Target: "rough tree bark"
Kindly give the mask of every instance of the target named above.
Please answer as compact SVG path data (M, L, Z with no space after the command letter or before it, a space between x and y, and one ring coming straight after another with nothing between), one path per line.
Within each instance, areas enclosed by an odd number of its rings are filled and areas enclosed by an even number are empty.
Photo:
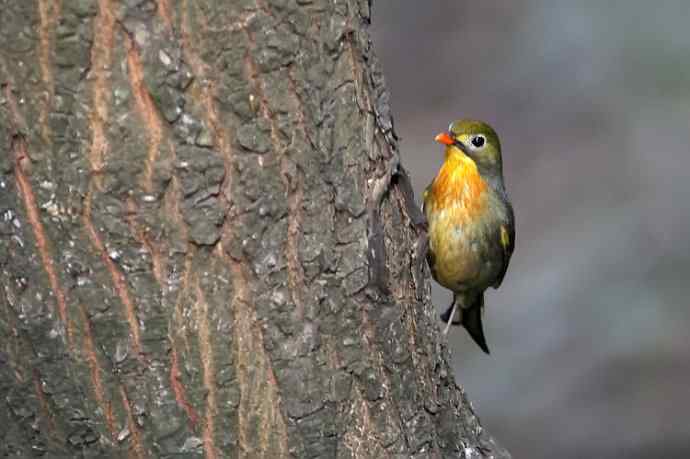
M369 3L364 0L154 0L0 0L0 395L0 452L3 457L365 457L507 457L484 431L453 377L428 294L428 273L417 273L419 215L398 156L383 78L369 41Z

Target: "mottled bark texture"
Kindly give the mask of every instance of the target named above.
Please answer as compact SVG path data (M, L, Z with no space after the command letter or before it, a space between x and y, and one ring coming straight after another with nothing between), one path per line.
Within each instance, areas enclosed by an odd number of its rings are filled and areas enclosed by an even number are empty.
M188 457L298 458L469 457L504 454L485 433L453 377L428 296L428 276L415 273L416 210L408 205L409 187L398 166L398 153L381 72L368 40L369 4L364 0L156 0L0 0L0 272L0 454L4 457Z

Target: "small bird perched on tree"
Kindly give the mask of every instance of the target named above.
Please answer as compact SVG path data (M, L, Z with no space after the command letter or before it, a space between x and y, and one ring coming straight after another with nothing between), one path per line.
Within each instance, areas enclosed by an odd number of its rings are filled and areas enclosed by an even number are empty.
M485 123L473 120L459 120L450 124L449 132L438 134L434 140L445 145L445 161L434 180L424 192L424 212L428 222L429 242L428 262L435 280L453 292L453 301L440 318L447 323L444 334L448 332L451 323L457 325L462 324L485 353L490 353L483 332L481 316L484 304L484 292L490 285L497 289L504 277L514 248L515 236L513 210L504 186L500 143L495 131Z

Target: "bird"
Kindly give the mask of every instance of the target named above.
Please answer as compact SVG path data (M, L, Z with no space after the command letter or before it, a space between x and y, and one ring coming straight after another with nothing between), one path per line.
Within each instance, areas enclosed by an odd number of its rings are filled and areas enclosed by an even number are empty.
M499 288L504 278L515 246L515 221L513 208L506 191L504 183L500 141L494 129L484 122L470 119L461 119L451 123L447 131L436 135L435 141L445 145L445 159L438 173L423 194L423 211L427 220L429 244L427 258L432 276L440 285L452 291L454 300L440 317L446 324L443 334L447 334L451 324L462 325L485 353L489 354L482 324L485 290L489 287Z

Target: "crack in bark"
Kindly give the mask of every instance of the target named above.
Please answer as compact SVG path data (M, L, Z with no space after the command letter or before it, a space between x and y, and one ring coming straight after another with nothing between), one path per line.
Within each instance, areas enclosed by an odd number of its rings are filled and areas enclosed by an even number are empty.
M270 108L262 80L251 52L256 46L256 41L245 20L244 30L249 44L245 57L245 74L258 99L260 115L270 122L271 137L274 153L280 157L280 171L288 201L288 225L286 255L288 270L288 284L298 322L303 320L305 304L303 293L305 289L304 271L299 258L299 240L303 218L302 205L304 190L303 178L297 167L295 176L291 176L286 150L281 144L277 122ZM280 449L280 458L288 454L286 423L284 414L280 408L281 400L277 381L274 374L269 355L265 352L263 332L254 325L252 333L255 337L254 347L260 351L264 360L261 367L266 374L264 378L268 383L263 390L265 397L264 412L261 408L261 398L254 403L262 414L261 424L264 428L262 438L263 454L267 453L271 441L270 434L277 426ZM257 3L267 15L274 17L268 8ZM249 317L250 321L244 321L245 326L256 322L256 317ZM243 271L239 264L234 269ZM296 93L292 97L299 102ZM246 349L242 354L248 355ZM241 407L240 413L244 412Z
M121 24L125 39L127 51L128 79L134 96L135 106L145 125L148 146L143 183L142 187L146 193L152 193L153 168L158 157L164 135L164 126L144 80L144 71L139 50L130 32ZM130 197L127 202L130 218L130 228L138 241L144 246L151 256L154 276L162 288L165 281L163 275L164 269L162 257L162 244L155 244L143 228L136 228L134 216L137 210L134 200ZM168 145L172 151L172 145Z
M378 438L371 433L377 430L373 426L368 404L358 389L356 384L353 384L352 391L354 395L351 399L351 404L348 413L354 422L350 423L347 431L343 434L344 442L344 446L349 449L352 455L356 459L366 459L374 457L379 458L389 458L393 456L385 449Z
M154 243L147 234L146 230L137 223L136 218L139 213L139 210L134 199L130 195L126 201L126 210L127 208L126 218L129 228L135 240L141 244L151 256L152 270L154 277L158 283L162 291L166 280L163 276L164 268L162 256L161 254L162 250L160 245Z
M122 26L125 37L127 52L128 79L133 93L136 109L145 125L144 130L147 136L147 140L148 146L144 177L143 188L145 192L151 193L152 189L153 166L159 155L159 151L163 137L163 124L160 118L159 114L144 80L144 71L139 50L129 31Z
M304 192L304 176L298 165L294 169L294 175L291 174L290 159L283 153L280 165L281 175L288 201L288 215L287 252L286 256L288 268L288 281L292 299L296 306L297 321L303 321L305 305L304 292L306 288L304 269L300 260L299 251L300 241L302 234L302 226L304 218L303 208ZM297 101L296 92L294 96Z
M39 115L39 124L41 127L41 136L46 143L50 143L52 135L48 120L49 114L53 103L55 90L51 56L53 51L54 42L55 26L59 18L61 6L61 0L38 0L38 9L40 22L39 27L39 65L41 73L41 79L47 93L42 97Z
M188 0L183 0L182 5L183 10L181 24L181 47L190 67L195 82L200 82L201 95L206 122L211 131L218 149L223 157L225 173L220 188L221 199L229 200L232 187L232 177L231 170L233 159L232 143L221 119L215 100L216 91L214 83L209 74L209 67L194 50L188 12L189 4ZM226 208L231 208L228 201ZM228 221L226 215L224 224Z
M302 234L301 229L303 218L302 206L304 195L304 180L302 174L297 170L297 177L291 177L286 164L288 160L284 157L281 163L281 173L288 197L288 226L286 255L288 268L288 283L292 299L296 307L295 313L299 322L304 321L305 307L304 292L306 288L304 270L299 257L299 246L300 238Z
M425 216L416 203L414 199L414 194L409 175L403 167L399 167L397 173L393 178L393 184L396 188L398 192L398 203L408 218L417 236L414 246L412 257L411 269L412 278L415 285L415 295L417 300L421 301L424 297L426 285L426 280L423 274L423 270L426 263L429 242L428 237L428 224Z
M384 294L389 293L388 280L389 276L383 226L381 222L380 208L385 195L389 190L390 184L394 173L392 169L393 165L390 165L381 176L371 181L367 198L368 232L368 249L367 253L369 270L369 278L370 284Z
M407 437L406 431L402 414L397 403L390 393L391 382L387 372L387 367L382 354L375 344L376 336L376 332L367 312L366 308L362 308L362 319L364 335L364 341L368 350L368 355L373 357L376 361L377 366L381 372L381 376L385 382L382 385L384 394L382 400L390 404L395 413L395 418L398 422L399 433L405 442L405 446L409 449L409 441Z
M111 435L111 439L115 440L117 434L111 401L106 400L104 387L101 375L102 369L99 363L93 335L92 325L87 313L86 308L83 304L79 304L79 308L81 319L83 326L83 350L85 353L85 359L89 368L92 387L96 401L102 412L105 419L106 426Z
M15 166L15 176L20 193L24 201L25 208L27 212L27 217L32 228L41 259L42 264L48 276L52 292L55 294L58 307L58 314L62 323L66 328L68 341L71 346L71 328L68 322L68 313L65 294L59 282L57 273L54 265L55 263L50 253L49 243L41 220L32 187L28 179L24 173L20 164L20 158L26 156L26 147L24 139L17 136L14 140L15 145L13 148L16 157Z
M33 188L25 172L25 163L30 161L26 141L22 135L18 134L18 124L21 120L16 103L9 84L5 85L5 95L9 103L12 120L11 130L16 132L10 134L11 142L10 148L14 155L15 162L14 173L19 193L23 201L28 221L32 229L43 268L46 272L51 290L55 296L57 305L57 312L66 333L68 349L72 350L72 328L69 321L66 296L61 286L55 267L55 262L51 253L50 243L47 237L40 215Z
M366 113L372 113L374 112L368 92L361 87L361 81L363 73L360 67L359 62L355 55L355 48L351 30L346 36L347 51L352 70L353 83L355 87L355 95L356 103L360 111ZM365 106L360 105L360 94L362 99L365 103ZM351 28L350 24L350 18L348 18L347 29Z
M108 148L108 143L105 132L105 128L109 117L110 83L109 70L112 64L112 59L115 19L110 0L98 0L98 13L94 22L93 30L94 40L92 46L90 59L91 63L90 70L93 74L95 80L92 86L92 98L93 106L90 115L90 129L92 133L92 141L89 151L89 158L92 172L100 173L103 169ZM98 189L101 185L101 177L97 174L93 179Z
M264 434L260 447L264 449L268 447L271 436L277 435L279 439L280 457L287 455L287 432L282 415L279 411L279 399L275 379L265 351L261 331L257 328L255 313L249 302L246 276L240 263L225 255L222 247L222 243L218 243L214 251L219 258L229 263L232 273L232 284L235 294L231 304L235 333L232 341L235 357L233 358L238 376L240 393L240 405L245 404L245 408L238 409L238 424L240 447L240 456L254 451L248 440L248 431L254 427L249 418L258 413ZM204 85L200 88L208 123L224 158L226 174L223 180L221 197L229 213L231 205L229 201L232 187L232 163L233 157L230 138L221 125L214 98L215 94L214 83L209 76L208 65L194 52L191 44L191 32L187 10L189 6L186 0L183 4L182 35L183 50L188 60L196 81L204 81ZM233 234L230 222L226 217L222 232L227 235ZM249 372L248 367L257 368L265 374L255 379ZM265 381L268 385L260 384L257 389L256 381Z
M272 113L271 112L263 87L263 83L259 77L259 72L255 62L251 55L252 49L256 47L256 41L254 36L247 26L241 28L244 31L250 46L247 50L245 56L245 74L258 98L259 102L259 110L262 116L270 121L271 133L271 137L276 154L280 152L280 140L278 134L278 130Z
M135 419L125 386L120 383L119 390L120 388L120 393L127 418L127 425L132 438L132 444L135 455L137 458L141 459L148 456L143 445L139 428Z
M251 295L247 288L248 283L242 263L229 259L230 267L233 274L233 290L235 294L232 300L232 307L234 318L233 328L236 332L236 337L233 341L236 366L240 390L240 405L238 410L241 457L286 457L288 453L288 437L285 419L280 409L280 395L270 359L264 348L264 338L256 317L255 310L251 303ZM250 440L253 430L257 428L253 420L257 416L261 435L261 444L253 445ZM277 436L279 448L275 456L265 456L270 453L271 438ZM255 450L253 446L259 446L259 451Z
M174 175L171 178L171 185L166 190L163 199L163 206L165 210L165 216L171 219L176 224L176 228L182 233L182 239L187 242L189 230L182 213L180 206L184 199L178 177ZM174 146L171 149L171 160L174 164L176 161L176 156Z
M186 388L180 380L181 376L181 373L178 353L174 339L170 339L171 347L171 358L170 379L170 383L174 393L177 404L186 413L192 428L198 423L198 416L195 409L186 397Z
M125 317L128 323L132 340L132 347L139 360L143 362L141 342L139 326L136 311L136 307L130 295L126 278L113 261L108 254L106 248L93 224L91 217L93 193L93 183L87 193L84 203L84 208L82 221L88 236L94 248L95 248L111 277L116 293L124 307Z
M276 17L273 12L263 0L256 0L256 4L258 8L270 17L274 19L276 18Z
M108 142L105 132L105 127L109 117L110 81L107 69L111 66L112 60L115 20L111 2L107 0L98 0L98 14L94 22L94 40L91 51L92 72L95 78L92 88L93 108L90 114L90 126L92 134L92 140L89 150L88 157L91 171L88 190L85 198L82 219L87 235L110 274L115 290L125 309L125 316L129 326L133 349L138 359L142 359L139 327L136 315L136 308L128 291L126 279L109 256L99 234L94 226L91 218L94 187L100 188L100 173L103 169L105 162L105 157L108 147Z
M294 74L294 64L287 67L288 84L289 92L293 95L297 109L297 116L298 126L302 131L313 149L318 150L315 142L310 136L306 126L306 118L305 105L297 89L297 83Z
M291 295L296 306L297 321L303 321L305 305L304 294L306 287L304 269L300 260L299 251L300 237L302 233L302 226L304 218L303 206L304 194L304 175L299 165L295 165L294 176L290 174L289 159L284 153L281 159L280 169L288 200L288 223L287 248L288 278ZM314 143L310 139L306 129L304 107L297 91L296 83L292 75L292 69L288 67L288 88L297 108L297 114L298 126L313 147ZM274 122L272 119L272 130Z
M288 202L288 227L286 255L288 270L288 281L291 298L296 308L295 312L298 321L303 321L305 304L303 293L306 288L304 270L299 257L299 243L303 218L302 205L304 194L304 179L299 167L295 166L293 175L289 164L290 160L286 155L286 149L282 147L277 124L275 117L270 108L263 82L251 53L256 44L255 36L245 26L244 31L250 45L245 57L245 63L246 75L258 98L260 114L270 122L271 138L275 154L280 156L280 172ZM288 68L288 87L297 107L298 119L298 125L308 139L304 121L304 111Z
M52 435L56 433L56 427L55 423L46 394L42 388L41 377L39 370L34 368L32 376L34 392L39 402L40 412L41 417L44 419L48 429L48 433ZM58 437L62 435L58 433Z
M199 418L194 408L186 397L186 388L180 380L181 374L179 364L179 357L177 349L180 334L186 348L189 349L189 344L186 334L179 331L185 329L186 323L183 313L182 302L188 291L194 253L194 247L188 244L187 248L187 252L184 263L184 271L181 278L181 283L174 307L172 324L169 328L169 338L171 345L171 368L170 373L171 385L173 389L177 403L187 414L190 421L194 426L197 423Z
M165 25L168 29L168 31L173 32L173 19L171 10L169 0L156 0L157 12L160 17Z
M196 318L198 329L198 336L200 356L202 363L202 378L204 387L206 391L205 419L203 430L203 441L205 456L208 459L216 459L218 453L215 444L215 420L217 416L218 409L217 405L214 355L211 343L211 333L208 315L208 304L201 288L198 275L195 280L195 288L196 300L194 308L196 313Z

